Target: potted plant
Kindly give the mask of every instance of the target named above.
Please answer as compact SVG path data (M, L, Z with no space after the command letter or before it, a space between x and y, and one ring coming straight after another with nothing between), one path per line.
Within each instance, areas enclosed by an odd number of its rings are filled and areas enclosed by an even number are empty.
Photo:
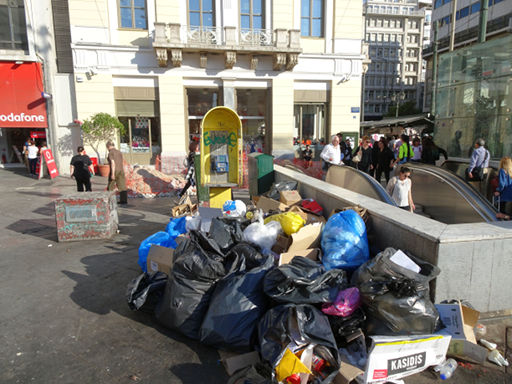
M99 171L100 175L106 177L109 173L109 164L103 164L101 160L107 158L105 145L108 140L114 140L117 136L117 134L121 135L125 133L125 128L118 118L107 113L97 113L90 118L85 120L82 124L81 128L83 133L83 142L93 148L97 155ZM101 147L105 148L105 156L100 158L100 149Z

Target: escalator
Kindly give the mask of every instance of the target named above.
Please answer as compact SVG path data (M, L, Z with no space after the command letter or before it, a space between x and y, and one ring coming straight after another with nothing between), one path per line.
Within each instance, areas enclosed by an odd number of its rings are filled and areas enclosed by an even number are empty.
M412 171L411 178L413 187L413 197L415 204L422 207L423 214L435 220L448 224L452 224L496 221L496 211L486 198L479 193L461 178L449 171L438 167L419 163L408 163L407 165ZM364 173L349 167L340 167L336 166L330 168L326 178L327 182L341 187L390 204L395 205L383 186L373 178Z

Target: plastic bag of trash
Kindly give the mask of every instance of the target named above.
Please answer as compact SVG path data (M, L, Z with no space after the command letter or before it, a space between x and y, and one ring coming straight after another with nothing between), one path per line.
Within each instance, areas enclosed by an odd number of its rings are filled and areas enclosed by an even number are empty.
M243 261L244 267L238 272L229 275L217 283L209 304L208 310L203 321L200 332L200 339L202 343L220 348L228 349L243 352L250 351L257 339L256 332L258 322L267 309L268 299L263 292L262 288L264 275L273 267L273 256L263 256L255 249L247 243L240 243L232 248L230 252L237 253Z
M200 230L201 222L201 218L198 214L197 216L187 216L185 217L186 221L186 230L189 231L195 231Z
M364 312L360 306L350 315L346 317L336 316L327 316L335 339L337 344L338 348L345 347L348 343L347 338L353 335L354 333L363 328L366 320L366 316Z
M359 288L363 305L367 316L367 333L373 335L388 335L429 334L434 333L439 321L439 314L430 299L429 282L439 275L440 271L438 267L410 255L407 256L419 267L419 273L407 267L402 266L392 261L392 257L397 251L392 248L388 248L359 268L352 277L352 283Z
M301 216L296 213L292 212L286 212L284 213L278 214L267 217L264 221L264 224L267 224L272 221L276 221L280 223L283 230L285 234L289 236L294 233L298 232L306 223L306 222Z
M296 190L298 185L299 184L295 181L281 181L283 182L274 183L267 194L267 198L268 197L275 200L280 200L280 191Z
M244 217L247 210L246 204L243 201L239 200L227 200L223 205L222 209L223 213L224 216L231 217Z
M347 286L346 273L340 269L326 271L323 265L305 257L295 256L289 264L284 264L268 272L264 279L263 288L265 293L274 300L281 303L307 304L311 304L331 302L335 299L339 289Z
M262 218L260 215L259 220L249 225L243 232L243 240L252 244L256 245L260 247L264 253L269 253L271 248L275 244L278 234L282 233L282 228L280 223L276 221L271 221L265 225Z
M361 303L359 291L356 287L351 287L344 290L340 290L335 300L331 303L327 303L322 305L322 312L328 315L346 317L350 315L359 307Z
M365 224L359 215L354 210L347 210L333 215L328 220L322 233L321 244L323 255L322 261L327 270L335 268L341 268L351 272L369 259L369 249Z
M241 261L237 254L224 255L214 241L208 238L201 232L192 231L189 238L185 238L178 246L174 253L174 265L166 285L164 296L155 310L156 319L162 325L179 331L190 338L198 339L200 327L208 307L209 302L215 283L229 273L240 268Z
M169 248L172 245L176 244L175 242L167 232L159 231L148 237L141 242L138 252L139 256L138 263L141 268L144 272L147 272L147 258L150 248L153 244Z
M152 313L154 312L155 307L163 295L164 289L168 278L166 274L161 272L149 273L151 274L143 273L131 281L128 285L126 295L128 306L133 310L138 310L143 312Z
M331 383L338 372L340 362L337 347L327 317L312 305L283 304L269 310L260 321L258 327L258 334L262 358L270 363L273 367L277 367L288 348L294 353L306 349L309 345L314 346L315 355L326 361L329 369L313 379L312 383Z
M215 241L223 252L227 252L236 244L241 242L243 237L243 230L249 222L248 220L240 218L223 217L221 218L213 218L211 224L209 232L209 237Z
M167 232L172 240L173 239L174 239L180 235L187 232L186 224L188 216L184 216L184 217L175 218L171 218L168 224L167 224L165 232ZM177 248L177 244L176 243L173 248Z

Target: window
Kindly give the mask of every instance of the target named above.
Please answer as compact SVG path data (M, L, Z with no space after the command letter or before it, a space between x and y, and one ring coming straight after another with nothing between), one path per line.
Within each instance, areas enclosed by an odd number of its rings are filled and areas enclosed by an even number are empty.
M119 0L119 10L120 24L121 28L140 29L147 29L146 4L146 0Z
M464 8L463 8L456 12L456 20L457 20L461 18L467 17L469 14L469 10L470 12L469 6Z
M301 36L319 37L323 37L323 21L324 7L323 0L302 0L301 7Z
M478 13L480 10L480 2L476 2L471 5L471 14L476 13Z
M377 19L377 25L376 23L377 27L382 27L382 19Z
M24 50L28 49L26 29L25 12L23 0L5 1L0 2L0 49Z
M294 109L294 116L295 124L294 136L301 142L305 142L309 141L313 144L318 143L325 143L329 141L327 137L327 119L328 103L322 103L320 104L295 104Z
M383 26L386 28L390 27L389 26L389 21L388 19L384 19L383 22Z
M189 140L200 140L201 130L201 122L205 114L212 108L220 105L221 96L219 90L216 88L188 88L186 89L188 104Z
M240 0L240 7L241 29L264 29L263 4L263 0Z
M268 147L267 140L270 135L266 135L266 130L267 126L266 121L267 104L269 99L267 89L236 89L236 94L237 112L240 117L242 123L243 145L245 153L260 152L265 153L265 149Z
M211 27L215 26L214 7L213 0L189 0L189 25L192 27Z
M395 28L395 20L390 20L390 23L389 24L390 28Z

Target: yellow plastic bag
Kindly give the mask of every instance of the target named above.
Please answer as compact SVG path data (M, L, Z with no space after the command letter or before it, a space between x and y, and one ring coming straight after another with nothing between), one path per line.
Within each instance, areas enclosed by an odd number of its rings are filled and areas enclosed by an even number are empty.
M299 229L303 227L307 222L298 214L293 212L286 212L279 214L270 216L265 219L264 224L266 224L271 221L276 221L280 223L286 235L290 235L299 231Z
M302 373L311 374L311 371L302 363L300 359L287 348L280 362L276 367L276 375L279 382L283 381L288 377L294 374Z

